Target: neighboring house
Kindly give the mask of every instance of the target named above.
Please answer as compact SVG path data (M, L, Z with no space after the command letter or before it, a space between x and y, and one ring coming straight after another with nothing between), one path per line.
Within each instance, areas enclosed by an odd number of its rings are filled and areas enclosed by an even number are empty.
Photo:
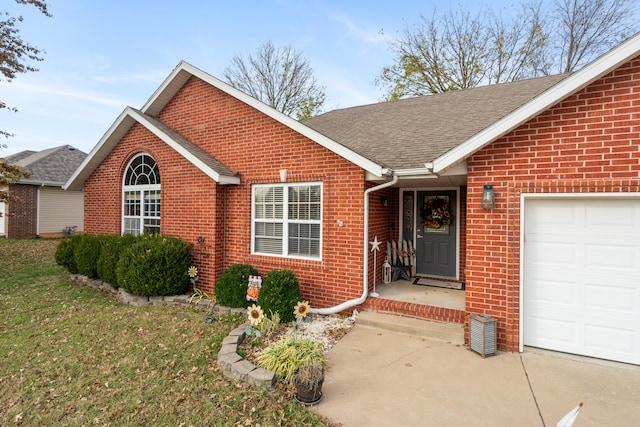
M480 313L496 317L499 349L521 352L525 345L640 364L640 34L575 73L332 111L301 124L183 61L141 109L126 108L65 185L66 190L85 190L85 231L96 233L139 233L147 231L182 237L193 245L193 256L201 274L199 286L211 292L221 272L234 263L250 263L263 274L284 267L296 271L305 297L319 313L338 312L357 307L384 307L386 312L465 323L468 338L469 315ZM403 238L413 243L416 251L415 275L465 282L466 310L441 309L368 297L374 276L380 280L384 252L374 261L369 242ZM435 198L447 202L454 220L448 225L426 227ZM495 204L481 205L484 187L493 189Z
M37 152L28 150L6 157L9 162L22 166L24 171L29 172L30 176L21 178L19 182L9 186L9 193L17 198L2 207L5 213L1 219L0 234L4 233L7 238L15 239L62 236L65 228L75 226L77 231L82 231L84 226L84 196L82 190L65 192L61 187L85 159L87 154L68 145L65 145Z

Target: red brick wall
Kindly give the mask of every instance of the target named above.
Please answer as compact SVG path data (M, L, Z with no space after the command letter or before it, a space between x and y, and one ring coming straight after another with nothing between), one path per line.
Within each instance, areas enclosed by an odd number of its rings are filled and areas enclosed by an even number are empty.
M490 314L498 319L498 340L500 350L518 351L519 340L520 232L520 196L524 193L567 193L640 192L640 58L630 63L607 75L472 156L468 162L467 251L466 267L467 283L466 314L481 313ZM479 207L483 184L493 184L496 195L496 209L484 210Z
M15 184L9 186L9 192L12 199L7 205L8 227L7 225L6 236L10 239L24 239L37 237L37 186ZM5 221L4 217L0 220Z
M362 245L364 172L356 166L281 124L196 78L191 78L158 116L161 120L240 175L241 185L218 185L140 125L135 125L119 143L85 184L85 230L94 233L119 233L121 229L121 187L124 168L133 155L143 151L149 153L157 161L161 177L161 233L183 238L193 245L193 255L201 276L198 286L209 292L213 291L216 279L224 269L235 263L250 263L264 275L274 269L288 268L295 271L301 284L303 295L316 307L332 306L360 296L362 288ZM322 261L313 261L254 255L250 253L251 184L280 182L280 169L288 169L288 182L323 182ZM200 236L204 238L204 244L197 243Z

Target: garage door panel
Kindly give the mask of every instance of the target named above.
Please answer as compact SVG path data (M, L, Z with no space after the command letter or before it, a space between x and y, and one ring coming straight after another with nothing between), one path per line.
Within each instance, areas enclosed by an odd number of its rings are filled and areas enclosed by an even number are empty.
M549 307L566 305L569 306L574 306L576 297L576 283L567 281L549 280L539 279L541 280L535 280L535 284L531 290L531 297L536 301L540 301L550 305Z
M633 314L637 314L638 310L638 291L632 286L599 285L591 285L587 284L586 289L586 294L585 307L587 310L600 311L612 311L611 315L617 315L621 313Z
M625 328L603 327L599 325L587 324L585 327L585 347L593 351L594 355L602 354L604 358L607 352L628 353L632 353L637 350L634 344L635 336L635 331L630 328Z
M640 364L640 199L586 198L561 199L533 199L525 201L523 272L523 337L525 345L637 364Z
M546 241L537 241L539 242L536 246L537 250L531 252L531 262L535 264L550 265L559 265L574 264L577 262L576 249L576 245L572 244L549 241L550 239Z
M572 348L575 346L576 332L576 327L575 323L572 319L564 320L558 318L559 316L548 317L541 315L534 319L536 320L529 325L530 340L536 344L530 344L537 347L554 347Z
M595 206L587 200L585 203L586 221L588 226L605 227L615 229L626 229L632 227L638 226L638 219L635 208L629 204L627 200L621 200L609 199L605 205Z
M638 248L632 245L594 244L587 244L585 247L585 261L588 268L592 268L609 270L613 269L617 270L624 269L631 271L638 271Z

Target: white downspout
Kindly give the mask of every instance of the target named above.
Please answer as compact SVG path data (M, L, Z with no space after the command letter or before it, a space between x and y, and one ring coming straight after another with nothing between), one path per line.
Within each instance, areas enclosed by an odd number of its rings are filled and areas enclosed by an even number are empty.
M398 175L394 174L393 173L392 180L366 190L364 193L364 247L363 258L364 263L363 274L363 294L358 298L346 301L336 306L325 308L310 308L310 313L325 315L339 313L349 308L362 304L366 300L368 293L368 266L369 244L369 235L368 231L369 219L369 194L393 185L398 182Z

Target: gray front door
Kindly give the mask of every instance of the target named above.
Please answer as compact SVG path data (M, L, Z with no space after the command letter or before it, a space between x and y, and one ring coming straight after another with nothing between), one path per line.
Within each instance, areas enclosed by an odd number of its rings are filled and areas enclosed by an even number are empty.
M416 243L416 274L449 277L456 278L456 267L457 249L456 245L457 221L455 217L456 209L456 191L418 191L415 217ZM447 212L451 215L447 219Z

